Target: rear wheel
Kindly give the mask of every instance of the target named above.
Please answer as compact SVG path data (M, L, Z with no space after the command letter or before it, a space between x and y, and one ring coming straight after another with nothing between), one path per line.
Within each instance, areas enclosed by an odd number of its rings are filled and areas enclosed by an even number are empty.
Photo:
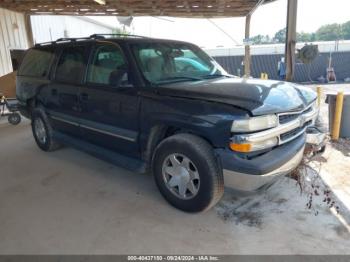
M157 147L153 158L153 171L156 183L161 193L168 202L177 208L189 212L198 212L206 210L210 208L218 202L222 196L224 189L223 176L215 157L211 146L204 140L196 136L189 134L177 134L166 139Z
M53 137L53 130L49 121L44 111L40 108L37 108L33 110L32 117L32 131L36 142L40 149L44 151L53 151L61 147L61 144L56 141Z

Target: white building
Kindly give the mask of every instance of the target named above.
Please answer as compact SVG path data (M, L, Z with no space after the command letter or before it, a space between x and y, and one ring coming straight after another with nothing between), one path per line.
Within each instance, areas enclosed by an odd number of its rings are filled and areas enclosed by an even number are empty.
M117 23L109 25L95 20L91 18L86 17L70 16L63 16L41 15L33 16L32 15L31 19L33 35L34 42L37 43L51 41L53 41L59 38L76 37L85 37L94 34L98 33L105 34L113 33L113 30L117 28Z
M31 16L31 20L34 43L53 41L59 38L68 37L83 37L98 33L112 33L118 26L117 20L115 18L115 23L109 24L112 19L105 23L100 22L88 17L68 16L58 16L38 15L36 16ZM27 49L29 45L28 39L25 28L26 26L25 14L15 12L5 9L0 8L0 39L4 41L0 41L0 77L9 73L12 72L12 65L10 53L10 50L17 49Z
M333 41L313 42L314 45L318 45L319 52L325 53L334 52L341 52L350 51L350 40L341 40L337 42ZM251 55L280 54L284 54L285 50L285 44L267 44L265 45L250 45ZM204 49L208 54L214 57L227 56L243 56L245 52L244 45L236 46L230 48L226 48ZM296 48L301 49L306 43L297 43Z
M28 42L25 27L25 19L24 14L10 11L5 9L0 8L0 37L2 41L0 41L0 77L8 73L12 72L12 64L10 54L11 49L28 49Z

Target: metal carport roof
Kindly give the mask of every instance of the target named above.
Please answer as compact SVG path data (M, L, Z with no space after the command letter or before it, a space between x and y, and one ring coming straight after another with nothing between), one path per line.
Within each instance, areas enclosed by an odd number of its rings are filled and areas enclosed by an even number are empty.
M0 7L28 14L41 14L64 15L107 15L130 16L163 16L186 17L229 17L246 16L260 4L275 1L273 0L208 0L59 0L55 1L39 0L0 0Z
M261 5L274 1L276 0L55 0L0 0L0 7L19 12L25 13L27 16L26 22L27 34L30 44L33 44L30 20L30 15L46 14L47 15L78 15L82 16L86 15L119 16L162 16L185 17L198 18L231 17L246 16L245 35L245 39L249 39L250 35L250 26L251 14ZM293 78L294 65L295 63L294 59L296 36L297 0L288 0L287 14L287 30L286 49L287 81ZM250 76L250 49L248 44L245 48L245 75Z

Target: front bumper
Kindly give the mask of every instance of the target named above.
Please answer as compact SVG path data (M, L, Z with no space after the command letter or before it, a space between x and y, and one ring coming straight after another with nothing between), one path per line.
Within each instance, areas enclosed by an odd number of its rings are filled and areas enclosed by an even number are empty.
M306 130L307 135L306 142L307 146L311 147L313 154L323 153L325 151L326 143L326 134L321 131L318 127L314 126L310 127Z
M304 154L305 144L310 145L314 148L313 152L320 152L324 151L325 143L325 135L319 131L312 128L310 128L304 134L292 141L276 148L267 153L249 160L240 158L231 151L227 150L218 150L217 152L222 164L225 186L241 191L250 192L254 192L267 185L272 183L280 177L290 173L300 164Z
M294 170L300 163L303 157L304 147L302 147L293 157L281 166L274 170L264 174L258 175L253 175L225 169L223 170L225 187L227 186L237 190L244 191L255 191L264 186L272 183L279 177L287 174Z

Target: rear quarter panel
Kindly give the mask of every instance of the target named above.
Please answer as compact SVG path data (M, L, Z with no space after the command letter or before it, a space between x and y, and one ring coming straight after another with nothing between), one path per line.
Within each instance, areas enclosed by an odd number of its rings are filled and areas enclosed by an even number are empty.
M43 88L49 84L49 80L48 79L33 77L25 76L21 76L17 75L16 82L16 93L17 99L21 102L25 102L30 99L34 98L41 90Z

